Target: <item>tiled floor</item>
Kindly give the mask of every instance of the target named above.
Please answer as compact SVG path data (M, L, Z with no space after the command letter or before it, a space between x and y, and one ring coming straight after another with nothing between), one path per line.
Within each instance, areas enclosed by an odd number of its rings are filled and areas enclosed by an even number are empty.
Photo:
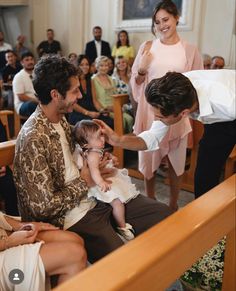
M169 190L169 186L165 184L164 183L164 178L158 175L156 175L156 182L155 186L156 198L160 201L164 203L168 204L170 192ZM184 206L195 199L193 193L192 193L182 190L181 189L178 201L179 208ZM144 185L143 181L135 178L131 178L133 183L134 183L141 193L145 195L144 186Z
M156 181L155 186L156 198L160 201L164 203L168 204L169 200L170 191L168 185L164 184L164 178L156 173ZM137 158L138 160L137 153L136 153L132 151L125 151L125 167L130 168L136 168L137 170L138 164ZM183 190L181 190L179 196L178 203L179 207L182 207L194 200L194 194ZM141 194L146 195L144 189L144 185L143 180L138 179L134 178L131 178L133 183L134 183L141 193Z

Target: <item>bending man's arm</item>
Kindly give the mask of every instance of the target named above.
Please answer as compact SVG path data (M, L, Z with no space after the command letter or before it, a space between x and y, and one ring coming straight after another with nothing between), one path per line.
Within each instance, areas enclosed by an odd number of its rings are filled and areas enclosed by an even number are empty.
M106 139L109 144L131 150L138 151L146 150L147 151L153 151L159 149L159 146L162 140L166 134L168 130L169 126L168 126L163 123L159 121L154 121L150 129L146 131L143 132L137 136L135 135L124 135L120 136L113 131L110 127L106 125L103 121L99 120L95 120L101 127L103 132L106 136Z

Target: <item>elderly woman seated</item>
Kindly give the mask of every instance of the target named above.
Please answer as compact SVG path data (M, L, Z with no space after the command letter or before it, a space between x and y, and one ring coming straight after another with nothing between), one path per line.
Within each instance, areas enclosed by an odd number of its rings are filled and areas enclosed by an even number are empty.
M15 290L16 285L9 278L10 272L15 269L21 270L24 274L24 278L22 282L18 273L16 272L17 287L17 291L46 290L46 285L45 272L47 276L58 275L58 284L62 283L82 270L86 267L87 258L85 250L83 246L83 240L77 235L68 231L62 231L50 224L39 222L24 223L11 217L6 216L0 211L0 267L1 271L0 276L0 290Z

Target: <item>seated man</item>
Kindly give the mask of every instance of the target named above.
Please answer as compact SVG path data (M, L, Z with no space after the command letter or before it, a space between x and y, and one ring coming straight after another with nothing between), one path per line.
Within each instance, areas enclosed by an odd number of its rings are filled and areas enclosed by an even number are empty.
M211 63L211 69L223 69L225 65L225 61L223 57L219 56L214 56L213 58L212 56Z
M41 57L44 55L51 55L56 54L61 55L61 45L59 41L55 40L54 39L54 30L52 29L47 29L47 40L43 41L38 45L37 50L39 57Z
M103 127L103 131L107 136L107 141L112 145L121 147L132 150L157 150L161 141L167 132L170 125L175 123L189 115L190 118L195 119L203 123L205 131L199 145L198 158L195 173L195 196L196 198L208 191L219 183L220 175L227 158L230 154L236 143L236 113L235 90L235 70L199 70L189 72L183 74L174 72L170 72L161 78L154 79L147 85L145 93L147 101L153 108L156 119L153 123L150 129L139 134L139 136L119 136L102 121L97 120L95 121Z
M87 263L86 255L81 238L73 233L60 230L52 225L45 223L37 223L33 222L29 224L25 224L20 221L4 215L0 211L0 264L1 268L0 277L0 290L16 290L21 291L42 290L49 290L46 288L45 272L48 276L57 275L59 284L69 279L85 268ZM10 279L14 279L14 272L11 277L11 274L14 269L18 269L23 272L24 278L22 282L22 276L18 274L19 284L16 286Z
M40 104L24 125L17 138L14 166L14 175L18 194L20 213L24 221L30 221L34 220L48 222L80 234L84 238L89 260L92 263L124 244L114 229L114 220L111 215L112 209L110 205L87 197L88 187L95 185L86 165L79 171L72 157L75 148L71 138L71 128L63 115L73 111L73 106L81 96L79 89L79 81L76 68L63 58L52 57L41 59L35 68L33 84ZM171 214L171 210L165 205L143 196L139 195L125 204L126 212L126 221L132 225L136 236ZM104 159L101 164L101 174L111 171L103 166L109 162Z
M7 107L9 108L13 108L13 99L12 82L14 77L22 68L21 64L18 62L15 54L12 50L8 50L7 52L6 50L5 57L7 62L5 66L2 70L2 75L4 92L3 93L5 101L6 99Z
M33 54L30 52L22 54L21 63L23 67L23 68L20 72L15 75L13 82L14 104L16 112L21 115L24 116L28 117L29 116L34 112L38 102L36 98L35 93L32 82L32 75L35 63Z

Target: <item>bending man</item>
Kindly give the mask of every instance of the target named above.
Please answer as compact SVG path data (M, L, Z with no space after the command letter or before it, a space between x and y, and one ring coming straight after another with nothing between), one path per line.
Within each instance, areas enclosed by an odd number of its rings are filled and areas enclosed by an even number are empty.
M205 125L205 130L199 146L197 165L195 173L195 196L198 197L217 185L219 182L221 171L226 160L236 143L236 115L235 92L235 71L231 70L210 70L204 71L200 70L188 72L183 74L174 72L170 72L161 78L152 80L147 86L145 93L148 103L151 104L155 115L155 120L149 130L143 132L137 136L123 135L125 136L119 136L113 132L110 128L100 121L96 121L103 127L104 132L107 136L110 144L132 150L157 150L170 125L178 122L187 116L200 121ZM211 129L209 132L207 125L211 124Z

